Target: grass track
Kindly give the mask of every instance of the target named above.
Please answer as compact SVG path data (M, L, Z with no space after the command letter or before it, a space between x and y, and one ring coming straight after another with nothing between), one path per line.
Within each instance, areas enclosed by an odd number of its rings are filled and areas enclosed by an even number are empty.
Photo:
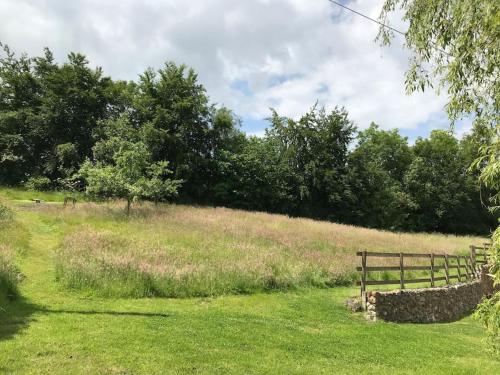
M187 299L123 299L103 298L66 291L55 282L52 255L64 235L63 228L34 211L22 211L17 217L27 238L27 248L19 257L19 265L26 277L20 288L23 298L7 306L5 312L0 312L0 373L13 374L157 374L200 373L285 374L376 373L406 374L411 373L495 374L500 372L500 361L486 353L482 328L469 318L451 324L418 325L365 322L361 316L348 313L342 305L344 298L358 292L353 288L310 289L293 292Z

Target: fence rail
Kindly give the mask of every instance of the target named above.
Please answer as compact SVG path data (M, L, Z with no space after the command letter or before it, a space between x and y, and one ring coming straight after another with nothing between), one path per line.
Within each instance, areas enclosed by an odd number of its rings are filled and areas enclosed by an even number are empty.
M470 255L458 255L442 253L407 253L371 252L365 251L357 252L356 255L361 257L361 266L356 268L361 274L361 280L357 282L361 289L361 295L363 303L366 304L366 286L375 285L400 285L400 289L405 289L405 284L424 283L430 283L430 287L434 287L436 282L441 281L445 281L447 285L453 280L458 280L458 282L479 278L481 265L487 263L487 250L491 244L483 244L483 246L478 246L470 245ZM395 278L386 280L368 280L369 272L382 272L384 271L399 271L399 278ZM368 266L367 261L369 257L374 258L394 258L399 259L399 265L383 266L378 265ZM426 278L411 278L405 277L405 271L430 271L430 277ZM429 265L405 265L405 259L420 259L429 260ZM444 276L436 276L436 272L444 271ZM436 260L443 263L441 264L436 264Z

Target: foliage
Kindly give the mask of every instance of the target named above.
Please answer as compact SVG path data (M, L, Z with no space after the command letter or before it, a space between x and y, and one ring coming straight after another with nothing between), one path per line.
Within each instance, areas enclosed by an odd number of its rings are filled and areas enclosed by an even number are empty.
M13 258L12 251L7 246L0 244L0 309L2 309L2 304L7 300L11 300L15 298L18 294L17 285L20 279L20 273L17 267L13 265Z
M53 186L52 182L48 177L42 176L36 176L28 178L28 179L24 185L28 190L37 191L50 191Z
M8 221L12 219L13 217L13 213L11 209L5 205L0 201L0 223L3 221Z
M500 210L500 124L496 128L492 129L486 128L487 136L486 142L479 147L479 154L477 158L471 167L480 170L480 181L493 192L489 200L492 211Z
M168 168L168 162L164 161L155 162L151 161L151 155L143 142L139 141L128 140L125 133L134 134L132 126L125 117L106 122L109 127L108 132L119 131L121 136L111 136L96 143L94 147L94 161L86 160L83 164L77 176L84 180L86 187L86 193L91 196L101 198L124 198L127 202L127 213L129 213L132 202L142 199L147 199L158 201L175 196L182 181L166 178L171 172Z
M390 13L400 11L403 15L403 20L408 21L409 27L405 35L406 44L413 52L410 67L406 75L407 90L411 92L433 86L437 80L437 90L445 88L449 98L447 109L450 119L455 120L463 116L474 116L474 125L477 132L482 132L486 134L485 142L479 147L479 155L472 166L480 170L479 180L492 192L490 202L493 210L497 210L500 205L500 142L499 137L500 85L500 3L495 0L467 1L458 0L386 0L380 16L381 23L386 23ZM495 302L485 303L480 310L480 314L490 333L496 337L500 326L497 294ZM500 228L497 222L490 259L492 263L492 271L498 282L500 265L497 253L500 246ZM381 26L379 36L384 43L389 43L392 36L390 29Z
M413 149L415 157L405 177L405 185L412 200L413 206L408 219L411 227L423 228L429 231L456 232L469 232L474 230L469 221L463 219L467 214L474 218L473 226L477 228L482 225L481 232L488 233L495 224L489 215L484 214L484 210L481 206L477 184L477 178L467 173L471 161L466 158L459 142L450 133L443 131L433 131L429 139L418 139Z
M358 133L345 108L335 108L329 112L316 106L298 118L286 118L272 109L267 133L261 137L248 137L240 129L240 120L230 109L213 105L194 71L186 66L168 62L159 69L147 69L135 82L113 81L98 68L92 69L84 55L71 53L65 62L57 65L49 49L40 57L17 56L5 45L0 57L0 147L0 184L15 186L23 184L37 190L52 188L75 193L82 190L101 197L123 197L131 203L134 199L162 200L223 206L309 217L391 230L431 231L486 234L497 222L481 204L481 196L485 197L495 189L479 189L476 171L467 172L467 164L479 156L477 149L488 133L476 126L475 134L460 143L451 135L422 139L412 146L394 130L386 131L374 125ZM134 168L118 170L118 158L125 164L130 157ZM85 172L94 185L85 186ZM447 160L438 159L441 151Z
M69 53L67 62L60 65L56 64L51 51L46 49L43 56L32 58L22 55L17 58L7 45L2 45L4 56L0 55L0 129L0 184L15 184L24 180L29 176L42 176L55 180L62 177L68 177L85 158L89 156L93 145L92 133L98 119L106 118L113 107L113 99L108 96L112 82L109 78L103 77L101 69L90 69L84 55Z
M354 136L355 128L345 109L336 108L328 114L324 108L318 109L314 107L297 121L281 117L274 111L270 120L271 125L266 134L271 144L275 145L279 154L279 160L287 174L284 178L291 191L291 207L288 211L292 214L320 218L328 218L334 220L342 220L342 211L345 211L348 188L346 180L348 147Z
M214 159L216 164L215 182L212 193L214 202L219 205L252 210L275 212L287 212L287 205L292 199L290 188L285 181L286 169L279 159L279 154L273 144L261 138L251 137L243 142L240 150L233 152L229 150L222 150L217 153Z
M500 292L497 292L492 298L484 300L475 313L476 318L480 320L486 328L491 345L494 351L500 354ZM496 285L500 285L500 265L500 226L493 235L493 244L490 252L489 261L492 266L490 271L494 278Z
M405 36L406 44L414 53L411 57L409 70L406 75L407 88L409 92L435 86L439 89L446 89L449 96L447 108L450 118L455 119L463 115L473 114L493 127L498 123L500 84L498 79L500 66L500 28L500 6L497 0L466 1L460 0L386 0L379 19L387 24L389 14L396 11L401 11L403 20L408 21L409 26ZM379 36L383 43L389 43L392 35L390 30L381 26Z
M6 229L10 227L13 222L14 213L11 208L0 199L0 235L2 236L0 240L0 310L2 309L2 305L8 300L14 299L18 294L17 285L20 279L20 273L17 267L13 263L14 256L13 255L13 251L6 242L10 239L5 235Z
M178 66L170 62L156 72L151 69L146 70L139 78L136 94L133 101L133 121L143 125L143 141L150 151L152 160L159 161L165 160L169 162L172 169L174 178L186 181L181 190L181 194L198 200L206 193L209 168L208 162L210 151L210 142L207 142L211 132L210 125L212 111L208 104L208 98L202 85L197 82L197 76L195 72L183 65Z
M414 157L412 150L408 144L407 139L400 136L397 130L385 131L380 129L376 124L372 123L369 128L359 133L357 147L349 154L348 165L349 174L348 178L353 198L353 202L350 207L352 216L351 221L357 224L380 228L389 228L395 230L400 230L409 227L408 220L409 212L412 207L412 201L403 184L404 178Z

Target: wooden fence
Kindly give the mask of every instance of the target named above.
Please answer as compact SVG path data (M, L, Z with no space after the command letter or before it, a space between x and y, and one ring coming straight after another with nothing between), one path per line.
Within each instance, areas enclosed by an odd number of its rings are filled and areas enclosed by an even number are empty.
M488 243L484 243L483 246L479 246L471 245L470 248L471 255L473 259L474 259L476 264L482 265L483 264L487 264L487 250L492 245Z
M462 281L471 280L479 277L481 266L487 263L487 251L489 244L483 244L483 246L478 246L470 245L470 255L456 255L433 253L405 253L371 252L365 251L357 252L357 256L361 256L361 267L357 267L357 271L361 272L361 280L357 283L361 288L361 295L363 303L366 303L366 287L372 285L399 285L401 289L405 289L406 284L419 283L430 283L430 287L434 287L438 281L445 281L446 284L450 284L452 280ZM368 266L368 258L393 258L398 260L400 264L393 266ZM386 280L368 280L369 273L374 272L383 272L385 271L398 272L400 277ZM425 278L408 278L404 271L428 271L431 277ZM411 259L424 260L425 265L408 265L404 263ZM437 276L435 275L444 269L444 276Z

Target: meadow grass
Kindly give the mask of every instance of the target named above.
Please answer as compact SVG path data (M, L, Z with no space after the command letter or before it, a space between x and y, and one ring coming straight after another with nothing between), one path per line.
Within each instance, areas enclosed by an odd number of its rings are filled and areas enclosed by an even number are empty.
M20 279L20 274L18 269L14 266L13 255L12 251L9 247L0 244L0 309L4 305L10 300L16 298L18 293L17 286Z
M14 187L3 187L0 189L0 193L3 198L12 201L21 201L30 202L37 199L41 200L41 201L50 203L53 202L62 202L66 196L75 196L78 201L82 201L86 200L85 194L65 191L39 191L29 190L24 188Z
M121 202L104 204L84 203L74 208L62 209L58 206L41 206L34 208L50 221L67 226L67 233L55 255L57 279L69 288L84 290L106 296L135 297L153 296L172 297L212 296L226 294L245 294L273 290L287 290L305 287L328 287L351 284L358 276L354 268L360 263L355 254L358 250L464 253L471 243L482 243L482 238L423 234L393 233L312 220L220 208L207 208L177 205L157 205L145 204L135 207L130 217L125 216ZM389 264L395 260L383 259L378 263ZM377 274L373 278L384 278L390 275ZM418 264L419 260L411 259L412 264Z
M77 205L76 209L16 201L14 223L8 226L0 226L0 243L9 247L15 257L13 261L25 277L18 285L20 297L0 308L0 374L134 374L332 374L370 373L377 374L492 374L500 372L500 359L489 354L481 325L470 318L447 324L401 324L365 321L362 315L349 312L343 305L346 298L360 293L356 287L306 288L283 292L180 299L160 298L117 298L70 290L55 280L55 256L66 241L73 242L76 232L103 233L105 240L134 241L134 234L144 242L158 229L163 231L169 244L176 239L188 249L192 248L193 241L217 234L230 236L239 233L243 242L257 243L261 247L277 242L276 237L254 234L264 227L266 215L221 209L210 209L181 206L162 206L163 213L149 206L139 207L129 219L124 216L121 205ZM328 229L317 231L344 244L341 233L331 234L336 228L357 229L325 223L316 223ZM286 230L300 220L277 216L268 216L269 222L276 221ZM454 252L464 250L470 239L450 237L455 244ZM296 236L289 243L290 248L308 245ZM338 256L356 249L339 246L335 251ZM330 240L331 245L319 247L318 251L330 251L336 241ZM197 217L204 214L215 219L203 221ZM155 216L159 224L148 231ZM235 219L245 228L237 229ZM399 245L388 240L388 244L395 247Z
M16 229L16 224L14 221L14 214L11 208L2 200L0 200L0 250L0 308L13 299L17 297L18 293L18 284L21 279L21 274L15 263L16 250L20 250L23 248L22 240L18 237L23 232Z

